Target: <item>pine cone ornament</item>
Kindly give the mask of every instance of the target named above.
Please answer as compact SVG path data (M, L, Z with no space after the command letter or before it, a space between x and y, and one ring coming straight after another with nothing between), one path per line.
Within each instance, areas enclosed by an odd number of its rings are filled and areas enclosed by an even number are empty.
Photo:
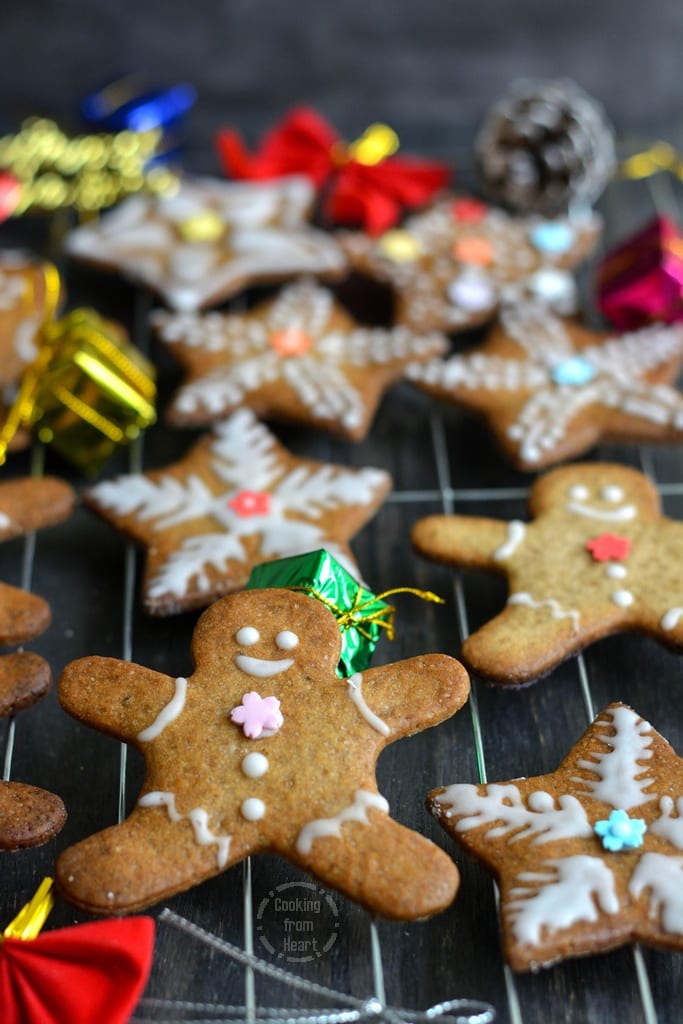
M484 189L490 198L521 213L538 213L548 217L565 212L573 201L591 205L601 193L614 170L616 161L613 129L601 105L570 80L539 80L523 79L512 83L507 93L497 101L488 113L475 144L477 164Z

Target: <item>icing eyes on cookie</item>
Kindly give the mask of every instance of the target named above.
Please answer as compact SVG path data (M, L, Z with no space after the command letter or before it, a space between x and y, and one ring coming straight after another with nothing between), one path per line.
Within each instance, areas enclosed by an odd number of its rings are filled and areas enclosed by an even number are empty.
M571 487L568 492L569 499L580 501L586 500L589 496L589 489L584 485L578 484Z
M283 630L278 633L275 639L277 647L283 650L291 650L297 647L299 642L299 638L294 632L287 630Z
M615 503L621 501L624 497L624 492L622 488L616 485L608 485L602 489L600 496L605 501Z
M236 642L241 646L251 646L257 643L260 639L260 635L257 629L253 627L242 627L235 635Z

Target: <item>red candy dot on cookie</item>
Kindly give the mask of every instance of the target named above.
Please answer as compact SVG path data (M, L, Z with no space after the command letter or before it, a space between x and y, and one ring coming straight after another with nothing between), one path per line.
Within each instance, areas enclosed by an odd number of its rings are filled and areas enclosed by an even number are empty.
M296 327L291 327L271 334L270 339L270 344L273 350L282 356L299 356L304 354L309 351L313 344L312 337Z
M632 542L630 538L608 533L604 533L586 542L586 548L591 554L594 560L600 562L611 560L625 560L629 553Z
M249 490L242 490L235 495L228 503L228 507L232 509L240 517L245 518L250 516L267 515L270 513L271 501L271 495L267 492L257 492Z
M456 259L462 262L479 265L489 265L493 263L494 256L492 243L486 238L478 236L463 238L456 241L453 247L453 253Z
M487 208L485 204L473 199L464 198L455 200L451 206L451 212L453 219L462 223L478 223L486 216Z

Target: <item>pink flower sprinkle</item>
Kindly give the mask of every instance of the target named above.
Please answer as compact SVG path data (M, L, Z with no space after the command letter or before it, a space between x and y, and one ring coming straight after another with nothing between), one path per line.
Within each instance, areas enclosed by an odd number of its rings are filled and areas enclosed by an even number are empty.
M281 703L274 695L263 698L255 691L251 691L243 696L241 705L231 710L231 720L242 727L246 738L257 739L263 734L271 734L275 732L282 726L284 720L279 708Z

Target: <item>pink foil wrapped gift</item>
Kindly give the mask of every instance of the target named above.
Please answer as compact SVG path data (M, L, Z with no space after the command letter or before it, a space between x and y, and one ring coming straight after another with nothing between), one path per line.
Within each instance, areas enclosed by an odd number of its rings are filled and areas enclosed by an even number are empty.
M683 239L676 224L669 218L657 217L644 228L606 256L599 265L597 275L597 296L599 308L608 321L622 330L629 330L657 321L671 323L683 320Z

